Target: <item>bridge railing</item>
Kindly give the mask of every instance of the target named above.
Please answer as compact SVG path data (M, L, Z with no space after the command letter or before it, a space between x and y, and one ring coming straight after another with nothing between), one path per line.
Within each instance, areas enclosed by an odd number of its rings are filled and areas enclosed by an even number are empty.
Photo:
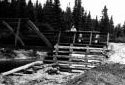
M54 46L56 44L64 44L71 45L69 44L78 45L85 45L102 44L107 45L109 40L109 38L108 33L102 33L94 31L80 31L74 32L68 31L70 32L51 31L43 31L43 32L37 27L33 24L29 23L28 24L29 20L28 18L21 18L21 20L18 18L12 19L14 18L10 19L12 18L6 19L8 18L2 18L4 19L0 19L0 39L1 43L0 44L2 43L2 45L6 43L7 44L11 44L9 43L14 44L16 42L17 44L17 36L18 38L22 43L23 41L25 45L31 44L32 45L45 45L45 42L42 42L47 40L45 39L49 39L46 41L48 41ZM19 41L18 44L20 44ZM35 30L36 32L33 31ZM15 46L17 45L16 43ZM44 36L44 40L43 38ZM43 39L40 39L41 38Z
M109 38L108 33L103 33L92 31L80 31L78 32L61 32L60 35L60 42L59 40L58 44L66 44L81 45L107 45L108 44L108 40Z

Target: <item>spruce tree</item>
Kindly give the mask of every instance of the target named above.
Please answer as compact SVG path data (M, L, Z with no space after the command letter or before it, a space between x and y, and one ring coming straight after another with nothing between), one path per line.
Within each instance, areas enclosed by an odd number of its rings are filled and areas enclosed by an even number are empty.
M118 24L115 28L115 33L116 35L115 40L117 41L121 41L119 42L123 41L124 37L123 39L124 35L124 27L123 29L124 25L122 27L121 24Z
M112 15L109 22L110 24L110 28L109 33L112 33L113 35L114 29L114 24Z
M16 18L18 14L17 13L17 0L11 0L10 7L10 15L12 18Z
M71 9L72 8L68 7L67 6L66 11L64 14L64 18L65 26L67 30L70 30L71 26L72 28L73 22L73 21Z
M37 1L39 0L36 0L35 7L34 6L35 10L34 9L35 20L36 24L38 22L42 22L43 20L42 15L43 17L43 12L42 5Z
M125 21L122 27L123 33L123 37L125 37Z
M82 21L83 9L81 5L81 0L75 0L75 5L73 11L73 18L74 24L77 29L77 30L81 30L82 28Z
M54 15L55 17L54 12L54 5L52 1L53 0L47 0L43 7L43 23L52 28L54 28L54 23L53 25L54 21Z
M27 16L26 4L26 0L18 0L17 9L18 17L22 18L26 18Z
M49 0L47 0L45 4L44 3L43 12L43 19L44 21L42 22L50 24L53 22L53 15L54 17L53 10L53 3Z
M2 1L0 1L0 12L3 12L2 11ZM2 17L2 14L0 13L0 17Z
M10 5L8 1L9 0L5 0L1 1L1 14L0 12L1 16L1 17L6 18L10 16L9 13L10 12L9 5Z
M87 22L87 16L88 18L86 10L85 13L83 8L83 11L82 22L81 28L83 28L80 30L85 31L86 30Z
M101 31L100 29L101 32L106 32L106 33L110 32L110 24L108 14L107 12L108 10L106 6L104 6L104 8L102 12L102 16L100 24Z
M80 24L81 26L81 16L82 18L81 13L81 7L82 9L81 4L81 0L75 0L75 5L73 11L73 18L74 24L78 31L81 27Z
M56 30L62 30L62 18L63 20L62 15L62 9L60 7L60 1L58 0L54 0L54 10L53 8L54 12L54 16L55 14L54 19L54 23L53 24L55 25L53 25Z
M96 19L94 21L94 31L100 31L98 18L96 15Z
M85 29L86 31L90 31L94 30L92 27L92 21L90 11L89 14L87 16L86 21L86 25Z
M30 20L35 21L34 9L33 4L31 0L28 1L27 10L27 15Z

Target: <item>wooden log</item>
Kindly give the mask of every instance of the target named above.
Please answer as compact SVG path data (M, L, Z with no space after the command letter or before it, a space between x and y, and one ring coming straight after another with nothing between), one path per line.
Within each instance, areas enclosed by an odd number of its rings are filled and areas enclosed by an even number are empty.
M85 71L83 70L73 70L70 72L75 73L83 73Z
M23 76L27 74L19 73L13 73L13 75L19 76Z
M25 45L21 38L17 35L15 33L13 29L7 22L3 21L2 23L10 30L15 37L19 40L23 47Z
M21 21L20 17L19 19L17 29L15 39L15 46L17 46L17 42L19 34L20 27Z
M75 46L69 47L71 46L65 46L59 45L58 48L61 49L59 48L67 49L71 49L69 48L74 49L82 49L80 50L84 49L95 50L102 50L104 48L100 48L88 47L90 48L86 47ZM56 48L55 46L54 48Z
M107 45L109 45L109 42L110 38L109 40L110 34L108 32L107 37Z
M48 47L52 48L53 47L49 40L42 34L38 28L34 25L32 21L28 20L28 22L27 22L30 26L37 34L45 43L45 45L46 43Z
M39 64L43 64L43 61L36 61L25 65L11 70L0 74L3 76L6 76L19 71L27 69L35 65Z

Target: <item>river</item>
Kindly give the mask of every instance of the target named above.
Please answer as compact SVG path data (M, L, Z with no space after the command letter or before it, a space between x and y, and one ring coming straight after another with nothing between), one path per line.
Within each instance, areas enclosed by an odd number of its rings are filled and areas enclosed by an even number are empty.
M23 65L36 61L38 59L1 59L0 62L0 73L8 71L14 68L16 68Z

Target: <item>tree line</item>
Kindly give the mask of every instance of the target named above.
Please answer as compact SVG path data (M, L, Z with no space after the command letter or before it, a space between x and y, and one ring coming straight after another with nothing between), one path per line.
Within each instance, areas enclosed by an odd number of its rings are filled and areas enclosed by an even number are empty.
M87 12L81 4L82 4L81 0L75 0L75 4L73 8L73 10L71 10L70 6L67 6L66 10L64 12L60 6L60 0L46 0L46 1L43 6L38 0L34 3L33 4L32 0L29 0L27 4L26 1L27 0L0 0L0 18L28 18L34 22L34 23L38 23L45 24L55 30L62 31L70 30L72 26L75 26L76 29L80 31L97 31L104 32L108 33L108 32L112 34L115 38L120 37L124 37L125 35L125 24L122 26L118 24L115 28L112 15L110 18L108 15L108 10L106 6L102 9L102 13L101 20L100 18L99 20L97 15L95 19L92 19L91 14L91 12ZM44 28L40 28L40 30L44 30Z

